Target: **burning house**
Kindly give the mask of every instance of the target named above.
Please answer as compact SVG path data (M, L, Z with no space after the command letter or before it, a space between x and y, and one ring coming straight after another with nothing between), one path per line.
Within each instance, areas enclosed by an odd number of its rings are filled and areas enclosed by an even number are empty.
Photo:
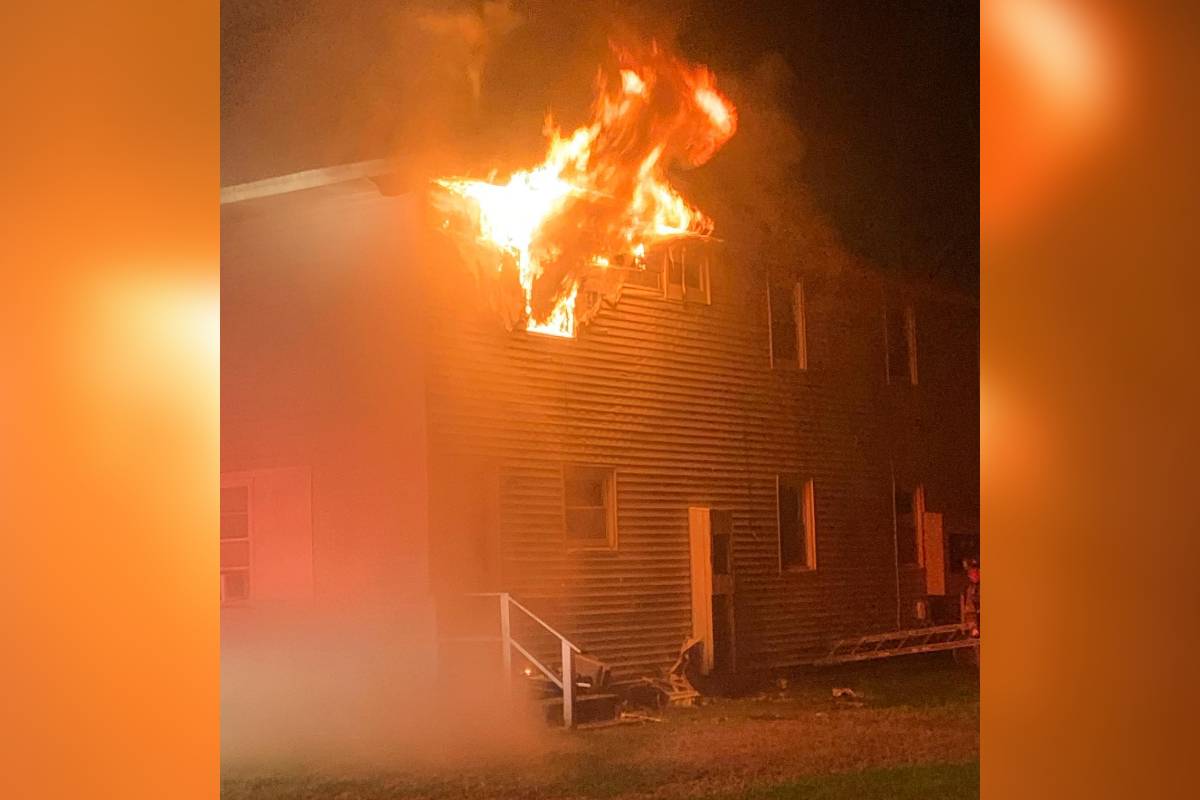
M480 594L504 640L504 663L559 664L570 646L603 662L617 682L662 671L690 638L700 640L705 672L742 672L787 667L817 660L839 638L928 624L955 616L957 554L978 539L978 306L950 292L876 271L807 262L763 267L669 183L668 166L702 164L737 132L737 112L706 71L653 50L622 54L599 82L592 120L569 134L551 128L546 159L534 168L487 180L445 177L430 184L396 178L396 162L368 162L224 188L222 200L222 594L227 641L272 606L350 607L364 602L391 610L433 672L460 598Z

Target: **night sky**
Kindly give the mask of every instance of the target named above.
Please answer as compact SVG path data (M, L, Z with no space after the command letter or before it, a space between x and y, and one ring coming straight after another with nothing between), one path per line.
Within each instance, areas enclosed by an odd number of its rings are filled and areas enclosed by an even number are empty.
M745 71L768 51L782 55L797 77L785 105L803 133L806 149L796 180L803 182L852 250L880 265L978 293L978 4L953 0L799 0L789 3L682 0L676 3L617 4L623 7L669 9L684 56L711 66L717 73ZM383 156L392 106L386 98L400 95L413 70L402 68L396 52L405 48L395 29L378 21L404 3L344 3L267 0L224 0L222 7L222 183L228 184L330 164ZM346 146L347 128L371 129ZM543 23L549 6L533 5ZM530 67L531 81L546 71ZM353 104L356 116L349 118L344 109Z

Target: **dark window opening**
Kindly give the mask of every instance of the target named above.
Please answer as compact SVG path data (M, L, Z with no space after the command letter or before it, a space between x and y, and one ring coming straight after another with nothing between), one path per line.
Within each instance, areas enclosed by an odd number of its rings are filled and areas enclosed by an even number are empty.
M813 494L811 480L805 481L781 475L778 479L777 502L780 559L781 569L812 569L815 565Z
M667 247L665 261L666 271L666 295L668 299L705 303L709 303L709 262L706 251L701 247L695 247L689 252L685 244L677 243Z
M564 524L567 541L571 545L583 547L612 547L615 543L615 501L613 471L607 468L568 466L564 468Z
M901 307L889 307L886 316L887 327L888 371L888 381L892 384L916 384L916 351L915 314L911 305Z
M669 286L675 287L683 285L683 267L682 252L678 252L673 249L668 251L666 259L667 261L667 281Z
M901 565L919 565L921 561L920 543L921 535L921 517L923 502L922 488L906 488L898 487L895 493L896 543L898 560Z
M772 366L787 365L807 369L807 348L803 282L789 284L775 282L770 284L768 293Z

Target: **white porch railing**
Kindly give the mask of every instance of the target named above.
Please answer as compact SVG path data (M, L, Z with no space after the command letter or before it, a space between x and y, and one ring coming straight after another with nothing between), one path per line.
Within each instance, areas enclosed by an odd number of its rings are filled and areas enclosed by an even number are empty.
M563 727L571 728L574 724L575 687L574 674L574 655L581 652L580 648L506 592L494 593L473 593L467 596L480 597L496 597L499 605L500 637L505 680L510 686L513 677L512 664L512 654L514 649L535 667L562 692ZM560 645L562 668L559 676L513 636L513 617L514 611L523 615L557 639Z

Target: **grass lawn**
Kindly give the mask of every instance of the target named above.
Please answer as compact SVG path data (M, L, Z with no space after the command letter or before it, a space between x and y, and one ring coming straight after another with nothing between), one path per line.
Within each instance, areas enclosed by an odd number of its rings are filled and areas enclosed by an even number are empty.
M461 752L440 761L345 771L326 769L227 770L221 786L225 800L382 800L386 798L528 798L692 798L774 800L826 800L888 798L974 798L978 796L978 675L958 667L944 653L802 673L766 690L734 698L712 698L699 707L669 709L661 714L662 721L573 732L548 729L508 753ZM832 687L851 687L860 699L848 702L832 700Z

